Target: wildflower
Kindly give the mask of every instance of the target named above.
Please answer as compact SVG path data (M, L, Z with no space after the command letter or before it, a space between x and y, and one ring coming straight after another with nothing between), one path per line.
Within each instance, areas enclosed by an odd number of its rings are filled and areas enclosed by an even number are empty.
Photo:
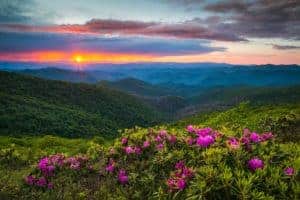
M145 142L144 140L143 147L144 148L146 148L150 146L150 141L146 140Z
M255 143L259 143L261 140L261 139L260 135L254 132L252 133L251 133L249 138L250 138L251 141Z
M164 144L163 143L159 143L161 144L156 145L156 149L158 150L162 150L164 148Z
M292 167L288 167L284 169L284 174L288 176L293 176L295 173L295 169Z
M26 184L30 185L34 185L34 184L36 180L36 178L31 175L30 175L26 177L25 180Z
M167 136L167 131L166 130L162 130L159 132L159 136L164 138L165 137Z
M135 147L134 150L135 153L139 155L142 154L142 149L139 147Z
M181 178L177 180L177 186L179 190L183 190L186 186L186 181L182 178Z
M112 158L109 162L109 163L106 167L106 171L111 172L113 172L115 168L115 163L113 159Z
M189 168L185 166L182 168L181 175L181 177L184 178L189 178L193 177L194 173L191 168Z
M213 137L209 135L205 135L207 136L199 136L196 141L196 142L198 146L206 148L207 147L214 143L214 141L215 141Z
M186 129L189 133L193 133L195 130L193 126L194 125L188 125Z
M36 183L37 186L41 187L45 187L47 185L47 181L45 177L42 177L38 179Z
M155 141L158 142L162 142L162 139L159 135L155 137Z
M47 166L49 161L48 157L45 157L41 159L38 164L38 168L42 171L46 171L47 170Z
M250 170L254 171L258 169L262 169L264 168L264 164L262 160L258 158L255 157L253 158L248 161L248 166Z
M49 182L47 186L49 190L50 189L53 189L53 183L51 183Z
M193 178L193 172L191 168L186 167L184 161L180 161L175 164L175 168L176 170L172 177L167 180L167 184L171 191L178 190L182 190L186 187L188 179L189 180L192 176Z
M174 144L175 143L177 139L176 136L172 135L171 134L168 138L168 141L172 144Z
M122 184L127 184L128 182L128 177L125 170L121 169L119 172L118 177L119 182Z
M75 157L69 157L66 161L67 164L69 165L70 169L77 170L79 170L81 166L80 161L80 159Z
M185 165L184 161L180 161L175 164L175 169L178 169L176 170L181 169L185 166Z
M130 154L135 153L135 151L133 147L129 146L128 146L126 147L125 148L125 152L126 154Z
M171 191L172 190L173 190L177 188L177 183L176 179L170 178L167 180L167 184Z
M61 166L59 167L63 166L65 160L65 156L61 154L57 154L49 156L49 161L52 165Z
M121 141L122 145L126 145L128 143L128 139L124 137L124 138L121 139Z
M237 138L233 137L228 140L227 141L228 146L232 149L238 149L240 147L240 143Z
M275 136L270 132L266 133L263 133L261 136L261 141L266 141L271 139Z
M209 135L212 131L212 129L208 127L208 128L197 129L196 132L197 135L200 136L204 136L202 137Z

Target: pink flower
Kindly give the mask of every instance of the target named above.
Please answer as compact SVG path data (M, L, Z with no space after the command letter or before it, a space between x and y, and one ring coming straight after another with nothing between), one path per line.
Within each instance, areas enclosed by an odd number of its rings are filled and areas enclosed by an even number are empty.
M251 133L249 138L250 138L251 141L255 143L259 143L261 140L261 139L260 135L254 132L252 133Z
M159 135L155 137L155 142L162 142L162 139Z
M258 169L262 169L264 168L264 164L262 160L258 158L255 157L253 158L248 161L248 166L250 170L254 171Z
M172 144L174 144L175 143L177 139L176 136L172 135L171 134L168 138L168 141Z
M113 172L115 168L115 163L113 159L112 158L109 162L109 163L106 167L106 171L111 172Z
M175 165L175 169L178 169L176 170L181 169L185 166L185 165L184 161L180 160L182 161L177 162Z
M156 149L158 150L162 150L164 148L164 144L163 143L159 143L161 144L156 145Z
M183 179L181 178L177 180L177 186L179 190L183 190L186 186L186 181Z
M69 157L66 161L67 164L69 165L70 169L77 170L79 170L81 166L80 161L80 159L75 157Z
M133 147L129 146L128 146L126 147L125 148L125 153L127 154L131 154L135 153L135 151Z
M288 167L284 169L284 174L288 176L293 176L295 173L295 169L292 167Z
M204 137L208 135L212 132L212 129L208 127L206 128L198 129L196 130L196 134L199 136L203 136Z
M59 166L61 166L59 167L63 166L65 160L65 156L61 154L57 154L49 156L49 161L52 165Z
M124 137L124 138L121 139L121 141L122 145L126 145L128 143L128 139Z
M128 182L128 177L125 170L121 169L119 172L118 177L119 182L122 184L127 184Z
M36 183L37 186L41 187L45 187L47 185L47 181L45 177L42 177L38 179Z
M232 149L238 149L240 147L240 143L237 138L231 137L233 138L231 138L228 140L227 141L228 146Z
M213 144L215 141L213 137L209 135L205 135L207 136L199 136L196 141L197 145L201 147L205 148Z
M36 180L36 178L30 175L26 177L25 180L26 184L30 185L34 185L34 184Z
M51 183L49 182L47 186L49 190L50 189L53 189L53 183Z
M150 141L146 140L145 142L144 140L143 147L144 148L146 148L150 146L151 145Z
M194 176L194 173L192 169L185 166L182 168L181 175L181 177L184 178L190 178Z
M159 136L164 138L165 137L167 136L167 131L166 130L162 130L159 132Z
M139 147L135 147L134 149L135 153L139 155L142 154L142 149Z
M270 132L266 133L263 133L261 136L261 141L266 141L271 139L275 136Z
M178 190L182 190L186 188L187 182L189 179L193 177L193 173L192 169L185 166L184 161L180 161L175 164L175 168L176 170L172 177L167 180L167 184L170 190L171 191Z
M193 133L195 130L193 126L194 125L188 125L186 129L189 133Z

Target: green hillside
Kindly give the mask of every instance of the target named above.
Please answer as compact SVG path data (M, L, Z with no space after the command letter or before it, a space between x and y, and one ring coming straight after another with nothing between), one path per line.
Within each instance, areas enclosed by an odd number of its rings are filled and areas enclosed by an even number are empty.
M123 132L122 138L128 138L128 143L121 144L121 138L117 138L113 142L99 138L89 139L68 139L55 136L28 136L19 138L6 136L0 136L0 198L7 199L120 199L197 199L238 199L297 199L299 193L297 180L299 177L298 173L300 169L299 124L300 104L295 104L276 106L255 106L245 103L226 111L194 116L176 123L157 126L150 129L140 128L128 129ZM192 137L198 137L193 133L188 133L185 128L189 123L198 128L209 126L223 134L215 137L214 143L205 148L195 144L190 145L187 141ZM250 143L251 149L241 143L238 147L231 147L228 142L233 137L239 138L246 137L242 131L244 127L261 134L266 131L274 131L275 137L264 141ZM50 156L46 159L61 158L67 164L55 165L55 174L46 175L42 169L42 162L47 161L43 156ZM254 170L249 167L249 161L258 158L264 163L260 168ZM28 177L36 179L46 176L48 186L34 181L32 186ZM139 151L135 150L126 152L127 147L137 148L142 147ZM78 168L67 163L71 161L80 163ZM290 174L285 171L290 168L294 169ZM150 146L144 147L146 141L150 142ZM180 167L184 166L184 175ZM184 182L177 186L179 180ZM180 161L185 162L179 165Z
M104 87L86 84L78 84L59 81L53 81L5 72L0 72L0 135L28 134L32 135L49 134L54 134L69 137L83 137L96 135L109 136L115 136L118 129L132 127L137 125L142 126L147 126L156 124L163 119L162 115L157 112L151 107L143 103L135 97Z
M266 131L271 131L278 134L279 137L287 141L300 141L300 103L294 104L270 105L252 105L248 102L249 103L242 103L237 106L225 111L213 112L205 114L197 114L193 116L186 118L175 123L170 125L172 127L180 127L185 126L189 124L200 124L203 126L209 126L222 131L229 132L227 131L236 132L242 132L244 128L248 128L259 132Z

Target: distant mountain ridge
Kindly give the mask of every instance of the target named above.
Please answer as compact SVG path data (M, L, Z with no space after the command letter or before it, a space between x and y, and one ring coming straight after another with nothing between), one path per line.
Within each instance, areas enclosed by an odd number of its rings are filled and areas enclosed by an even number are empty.
M216 65L210 64L205 65L187 64L177 65L167 64L163 65L147 64L130 64L125 65L112 65L112 67L106 66L91 70L87 69L82 71L71 70L67 69L47 68L38 69L16 70L17 72L29 74L35 76L56 80L61 80L75 82L95 83L103 80L112 81L117 81L123 79L132 78L140 80L151 84L170 89L181 95L194 95L195 91L202 89L223 86L227 87L239 85L260 86L284 86L300 84L300 68L298 65L280 66L269 65L255 66L239 66L223 64Z

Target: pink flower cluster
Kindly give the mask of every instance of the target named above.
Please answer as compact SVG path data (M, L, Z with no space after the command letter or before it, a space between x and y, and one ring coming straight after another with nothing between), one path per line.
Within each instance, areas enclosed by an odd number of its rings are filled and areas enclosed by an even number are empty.
M156 148L159 152L161 150L165 147L165 143L168 142L169 144L174 145L177 141L177 137L174 135L168 134L166 130L161 130L154 138L155 143L156 141Z
M247 150L251 150L252 148L251 144L257 144L261 142L264 142L273 138L274 136L271 132L260 134L259 134L255 132L250 132L250 130L248 129L244 129L244 131L243 135L240 139L240 142L244 145Z
M273 138L274 136L271 132L263 133L264 134L259 134L255 132L251 132L247 129L244 129L244 132L242 137L241 138L231 137L227 140L227 144L230 149L239 149L242 144L247 150L251 150L252 148L252 144L256 144L267 141Z
M258 169L263 169L264 167L264 162L260 159L256 157L253 158L248 161L248 166L251 171L256 171Z
M194 134L192 135L197 137L196 138L190 137L186 140L187 144L191 145L195 144L200 147L205 148L209 147L210 146L215 143L216 138L221 136L220 134L214 131L210 128L204 128L198 129L194 127L191 125L190 125L186 128L188 132Z
M123 185L128 183L128 176L125 170L123 169L121 169L118 174L118 181Z
M66 167L74 170L78 170L85 166L86 163L88 159L86 157L82 156L70 157L68 158L61 154L54 154L56 155L51 155L47 157L42 158L39 162L37 166L37 167L40 171L42 175L39 179L31 175L27 176L25 179L26 184L33 186L34 185L40 187L48 187L50 190L53 186L53 185L48 179L53 176L56 169L59 168Z
M188 181L192 178L194 174L192 169L185 166L185 165L184 161L180 161L175 164L175 169L177 169L173 173L172 177L167 180L167 184L171 192L172 191L181 190L185 189Z
M86 158L88 157L81 156L78 156L74 157L70 157L65 160L65 165L71 169L75 170L79 170L84 166L85 166L86 163L88 159Z
M142 154L142 149L140 147L134 146L126 146L124 149L124 150L127 155L131 154L135 154L139 155Z

